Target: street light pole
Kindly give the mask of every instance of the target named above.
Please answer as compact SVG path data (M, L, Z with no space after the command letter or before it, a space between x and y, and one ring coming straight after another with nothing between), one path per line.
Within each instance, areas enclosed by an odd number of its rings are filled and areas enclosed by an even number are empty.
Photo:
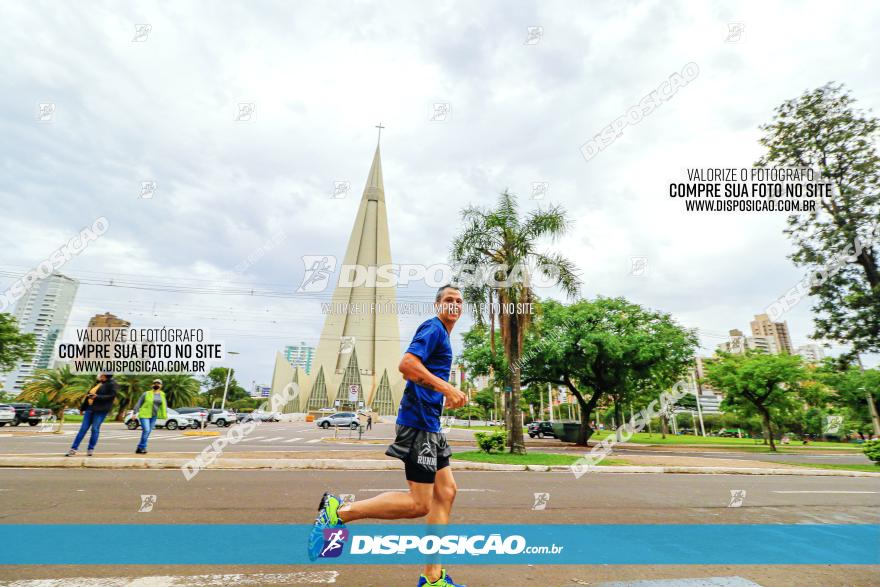
M225 409L225 404L232 371L231 366L227 371L227 376L225 384L224 389L223 397L221 405L221 410ZM228 351L226 355L237 355L240 353L232 351Z
M697 411L699 415L699 419L701 435L704 437L706 436L701 405L700 402L700 392L695 372L692 372L692 381L693 379L695 397L696 399Z

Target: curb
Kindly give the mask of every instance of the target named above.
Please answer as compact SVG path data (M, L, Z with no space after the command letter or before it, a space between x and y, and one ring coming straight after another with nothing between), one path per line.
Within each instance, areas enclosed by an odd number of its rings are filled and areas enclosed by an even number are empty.
M842 470L793 468L753 468L674 466L591 466L584 469L588 473L664 474L766 475L854 477L880 477L880 473ZM191 463L192 459L180 458L146 457L142 458L122 457L93 458L85 457L48 457L9 456L0 458L0 467L51 468L151 469L179 469ZM402 463L396 460L306 459L264 459L220 458L203 468L230 470L257 469L286 470L394 470L402 468ZM570 472L570 467L564 466L495 464L464 461L453 461L452 466L454 470L511 472L518 471L545 472Z

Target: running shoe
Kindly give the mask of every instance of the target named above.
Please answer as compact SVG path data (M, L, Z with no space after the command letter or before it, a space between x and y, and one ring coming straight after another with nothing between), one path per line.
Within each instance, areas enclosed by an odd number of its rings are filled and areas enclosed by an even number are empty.
M435 582L431 582L423 575L421 574L417 587L466 587L466 585L455 583L451 577L447 574L445 569L441 569L441 577Z
M337 512L338 508L342 505L342 500L330 493L325 492L319 504L318 514L315 520L313 527L309 536L308 549L309 560L314 561L318 558L324 543L324 535L323 531L328 528L344 528L344 524L339 518Z

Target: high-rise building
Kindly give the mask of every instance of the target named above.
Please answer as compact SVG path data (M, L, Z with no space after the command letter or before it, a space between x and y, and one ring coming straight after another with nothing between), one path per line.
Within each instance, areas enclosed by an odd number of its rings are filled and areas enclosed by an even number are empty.
M284 356L291 365L295 367L301 367L307 375L311 375L311 370L315 349L313 346L308 346L304 341L297 345L293 345L285 347Z
M821 362L825 356L823 349L818 345L814 343L809 343L797 347L795 353L803 358L804 362L811 364Z
M717 347L722 351L736 354L743 353L747 350L761 350L768 354L778 354L779 350L776 339L771 336L757 336L747 337L738 329L729 330L730 339Z
M300 369L289 364L281 353L277 353L272 385L273 397L281 394L290 383L296 382L298 395L285 404L284 412L317 410L334 405L338 399L347 409L365 407L385 416L396 414L403 392L404 383L398 367L401 357L399 324L396 312L396 288L393 284L364 283L354 278L350 272L366 267L368 276L383 266L390 266L392 262L380 149L377 143L365 187L358 208L330 305L331 311L326 315L320 340L315 352L311 374L299 373ZM309 278L329 280L330 272L314 268Z
M36 341L35 354L29 359L19 362L15 369L9 373L5 380L4 391L17 393L21 391L27 379L38 369L52 367L55 344L62 336L68 320L78 286L78 281L57 273L53 273L47 277L36 282L18 302L13 313L18 322L19 329L25 333L34 333Z
M778 352L783 352L794 355L794 351L788 327L786 322L772 322L767 314L755 315L755 320L749 322L754 336L772 337L775 341Z
M108 312L103 313L105 314L98 314L89 319L88 328L126 328L130 327L130 322L119 318Z

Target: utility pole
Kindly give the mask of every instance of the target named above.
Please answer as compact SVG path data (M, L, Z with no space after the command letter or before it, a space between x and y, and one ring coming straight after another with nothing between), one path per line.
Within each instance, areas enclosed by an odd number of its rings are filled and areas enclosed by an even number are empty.
M225 404L232 371L231 366L227 371L227 376L225 384L224 389L223 397L221 405L221 409L225 409ZM236 355L240 353L228 350L227 355Z
M864 387L861 389L865 392L873 427L874 434L880 436L880 415L879 415L870 389ZM861 372L864 373L864 367L859 354L857 352L856 356Z
M702 411L700 401L700 391L696 376L696 372L695 370L691 373L694 386L695 399L696 398L697 411L699 415L699 419L701 435L704 437L706 436L704 424Z

